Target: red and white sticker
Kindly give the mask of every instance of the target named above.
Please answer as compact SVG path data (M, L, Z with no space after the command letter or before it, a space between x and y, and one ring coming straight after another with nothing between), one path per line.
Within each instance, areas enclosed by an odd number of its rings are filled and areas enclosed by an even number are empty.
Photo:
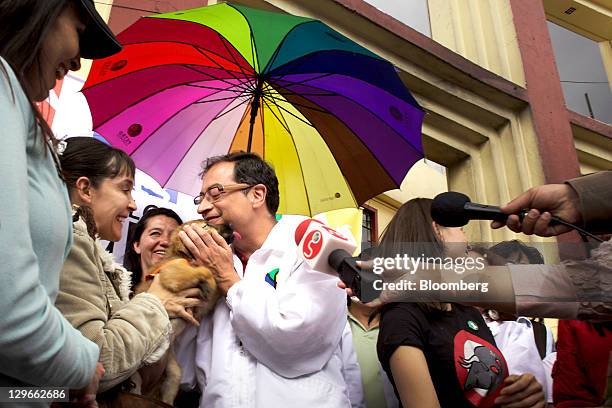
M323 234L317 230L313 230L308 234L304 240L302 249L303 255L307 259L312 259L316 257L320 252L323 245Z

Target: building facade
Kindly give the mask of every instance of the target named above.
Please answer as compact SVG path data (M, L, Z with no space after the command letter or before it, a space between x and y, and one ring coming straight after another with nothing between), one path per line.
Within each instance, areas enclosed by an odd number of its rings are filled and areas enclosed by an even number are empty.
M427 113L423 124L423 142L427 158L411 170L399 190L391 191L369 200L364 207L368 215L363 229L365 240L376 240L400 204L415 196L432 197L441 191L456 190L468 194L473 201L494 204L504 203L531 186L560 181L595 171L612 168L612 42L612 2L607 0L327 0L235 0L237 4L316 18L393 63L401 78ZM96 3L114 32L119 32L143 15L216 4L215 0L107 0ZM497 241L515 238L509 230L491 230L486 222L472 222L466 230L470 239L480 241ZM574 35L577 46L567 49L568 38ZM541 241L533 237L520 237L525 241ZM581 62L584 67L573 67L574 62Z

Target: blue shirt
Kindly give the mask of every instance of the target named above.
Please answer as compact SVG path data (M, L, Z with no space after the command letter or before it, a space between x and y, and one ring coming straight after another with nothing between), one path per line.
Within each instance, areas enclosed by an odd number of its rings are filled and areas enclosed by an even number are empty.
M94 371L99 352L98 347L80 334L53 305L58 291L60 269L72 243L70 206L66 187L59 177L50 152L46 149L40 136L36 136L37 128L29 103L14 73L4 59L0 58L4 71L0 68L0 162L1 187L0 204L0 386L32 385L80 388L88 384Z

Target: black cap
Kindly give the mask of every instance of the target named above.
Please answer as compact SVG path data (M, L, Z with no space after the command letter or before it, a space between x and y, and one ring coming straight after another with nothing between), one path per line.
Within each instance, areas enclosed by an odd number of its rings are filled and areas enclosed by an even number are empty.
M108 26L96 10L93 0L77 0L77 3L81 5L84 13L89 19L86 24L85 30L80 37L80 56L87 59L97 59L107 57L117 53L122 50L122 46L112 32Z

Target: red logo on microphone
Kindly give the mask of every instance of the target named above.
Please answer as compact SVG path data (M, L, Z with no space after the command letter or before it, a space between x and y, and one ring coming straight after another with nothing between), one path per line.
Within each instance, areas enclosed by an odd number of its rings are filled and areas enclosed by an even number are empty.
M308 234L304 240L303 247L303 254L306 259L312 259L317 256L320 252L323 244L323 236L321 232L317 230L313 230Z
M335 237L340 239L344 241L348 241L348 239L335 230L331 228L324 225L321 227L323 228L328 232Z

